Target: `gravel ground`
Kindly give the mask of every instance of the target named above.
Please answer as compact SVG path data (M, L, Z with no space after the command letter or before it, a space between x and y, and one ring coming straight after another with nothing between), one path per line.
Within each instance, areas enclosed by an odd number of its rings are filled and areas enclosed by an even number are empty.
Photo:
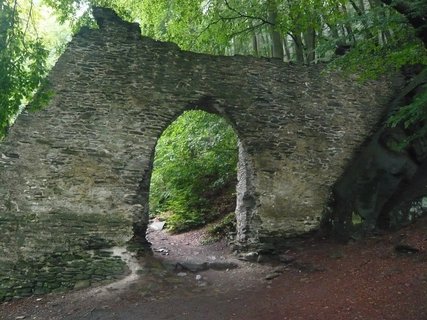
M163 231L153 231L148 235L155 252L153 256L140 257L136 260L139 266L116 286L112 284L76 291L61 295L52 294L13 301L0 305L0 319L139 319L146 320L177 319L206 320L245 319L275 320L279 319L298 320L343 320L347 319L372 320L390 319L403 320L427 320L427 219L422 219L418 223L394 233L388 233L344 245L323 239L302 239L294 241L293 246L283 254L296 260L286 264L277 262L261 264L237 260L223 242L203 246L204 231L196 231L178 235L169 235ZM192 272L181 267L176 268L176 263L198 266L205 262L234 263L239 266L220 271L211 269ZM408 247L418 252L408 253Z

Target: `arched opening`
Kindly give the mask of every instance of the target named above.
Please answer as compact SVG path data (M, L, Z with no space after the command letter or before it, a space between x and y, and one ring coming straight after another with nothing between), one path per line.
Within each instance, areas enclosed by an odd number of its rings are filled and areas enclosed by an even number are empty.
M235 218L238 152L238 138L234 130L226 119L218 115L200 110L191 110L185 112L166 128L157 142L152 169L149 198L150 218L155 220L172 232L182 232L198 228L210 223L217 222L210 229L212 236L235 229Z

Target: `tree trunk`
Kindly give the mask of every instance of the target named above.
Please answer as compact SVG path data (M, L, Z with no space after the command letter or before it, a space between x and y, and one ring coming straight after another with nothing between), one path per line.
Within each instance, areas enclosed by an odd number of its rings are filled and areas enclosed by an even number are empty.
M262 32L260 35L260 37L261 41L258 43L260 46L260 51L261 55L269 57L273 56L272 55L271 49L270 34L266 32Z
M253 32L252 37L252 45L253 55L257 57L259 56L258 41L257 36L255 32Z
M336 26L332 26L334 25L327 24L328 27L330 31L330 35L331 34L333 39L339 39L340 37L338 30L338 27Z
M269 0L268 5L268 12L269 20L271 24L270 31L272 43L272 54L273 58L279 58L283 60L284 56L283 44L282 40L282 36L277 30L275 26L276 25L277 13L277 8L273 2Z
M286 57L287 61L291 61L291 56L290 49L288 45L287 37L284 37L283 41L284 45L284 49L286 54Z
M259 55L259 46L257 33L255 29L254 30L253 28L252 35L252 52L254 56L258 57ZM254 28L255 26L254 22L252 20L251 25Z
M296 57L296 62L299 64L304 64L304 47L301 35L302 34L298 32L294 34L293 33L292 39L293 37Z
M354 35L352 27L350 23L345 23L344 26L348 36L349 41L354 45L355 43L356 45L356 39ZM345 16L349 16L348 15L347 9L345 5L342 5L341 7L341 11L343 12Z
M350 2L353 8L356 12L358 16L362 17L365 13L364 9L364 5L359 7L355 2L354 0L350 0ZM369 26L364 18L363 20L362 18L362 23L364 32L368 38L373 38L373 34L369 31ZM363 5L363 1L361 1L362 3Z
M311 64L315 62L315 53L316 37L316 33L314 29L315 28L310 28L304 32L304 38L306 46L306 50L305 55L307 64Z

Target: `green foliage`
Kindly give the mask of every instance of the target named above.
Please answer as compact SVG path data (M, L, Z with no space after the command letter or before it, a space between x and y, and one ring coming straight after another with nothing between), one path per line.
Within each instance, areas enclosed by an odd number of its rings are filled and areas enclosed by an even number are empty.
M46 73L46 63L47 53L40 39L31 37L28 33L28 21L24 21L23 17L24 13L20 9L16 2L11 2L7 1L0 1L0 138L4 135L14 118L27 100L31 98Z
M230 184L235 184L236 178L237 154L237 138L233 130L225 120L215 115L200 111L187 111L166 129L157 144L150 189L150 206L152 216L163 212L163 216L167 221L168 229L175 231L182 231L202 225L216 218L215 208L210 208L210 203L215 195Z
M334 23L338 23L344 14L336 8L344 4L348 1L344 0L331 0L327 1L323 0L304 0L298 1L292 0L294 1L276 1L279 19L278 20L278 29L285 34L289 32L297 30L301 32L305 31L309 28L313 28L321 32L322 24Z
M425 49L417 36L416 30L410 26L407 19L391 7L383 5L378 1L320 0L290 0L286 1L272 0L248 0L243 2L236 0L148 0L144 1L124 0L64 0L58 1L44 0L60 13L62 19L78 20L78 13L89 5L99 5L111 7L127 20L140 22L143 34L162 40L175 42L183 49L213 54L250 54L271 55L270 31L274 28L289 43L291 58L296 59L292 43L302 36L301 43L303 50L309 50L303 34L311 29L315 32L316 60L331 61L336 45L345 44L353 46L350 53L335 61L335 66L346 70L350 73L357 73L363 78L375 78L386 72L398 70L401 66L410 63L426 63ZM424 1L408 1L411 14L423 15L427 9ZM254 51L252 40L256 38L258 42L257 52ZM273 11L277 16L273 25L270 15ZM87 22L88 11L83 16ZM315 61L305 61L310 64Z
M353 39L349 40L345 36L335 39L328 39L318 49L320 54L333 49L334 44L346 43L352 46L351 50L343 56L333 61L330 66L335 68L339 68L350 74L355 74L362 80L379 78L381 75L394 73L400 70L402 66L414 64L427 64L427 52L420 39L416 37L415 30L409 26L405 18L393 9L388 7L378 6L366 11L362 15L352 12L342 16L338 23L352 26Z
M427 85L425 85L420 88L420 92L416 95L411 103L401 108L392 116L388 119L388 123L391 127L395 127L401 124L403 125L405 129L412 128L416 133L409 137L405 140L400 143L397 147L401 149L405 147L413 140L423 137L427 136L427 127L425 124L427 120ZM413 128L417 126L421 126L418 128Z
M50 89L50 85L47 79L45 78L40 81L40 83L39 87L37 91L34 95L31 101L27 107L27 110L32 111L36 111L41 109L47 105L54 94L52 90Z
M233 30L229 24L225 29L221 19L217 19L218 12L217 11L219 1L187 0L172 1L166 0L150 0L137 2L126 0L112 1L110 6L115 7L128 8L128 18L139 21L143 34L158 39L165 41L172 41L178 44L183 49L201 52L223 54L225 48L229 43L230 39L229 34Z
M213 224L208 228L208 233L213 237L217 238L221 238L227 235L236 231L236 216L234 212L228 214L220 220L220 221Z
M316 60L331 61L336 45L341 44L353 45L349 54L335 61L335 66L346 70L350 73L357 73L363 78L375 78L386 72L398 70L401 66L410 63L426 63L426 52L415 31L408 23L407 19L396 11L392 7L381 5L379 1L369 1L329 0L295 0L283 1L275 0L249 1L227 0L148 0L144 1L120 0L93 0L92 3L101 3L119 10L128 19L140 22L143 34L162 40L175 42L183 49L214 54L250 54L271 55L270 30L274 29L287 41L292 59L296 58L292 43L302 36L301 43L303 50L309 50L303 34L312 29L315 33ZM413 14L426 11L422 1L413 1L410 6ZM256 37L258 44L257 52L253 51L253 41ZM273 25L270 16L272 11L277 15ZM310 64L315 61L305 61Z

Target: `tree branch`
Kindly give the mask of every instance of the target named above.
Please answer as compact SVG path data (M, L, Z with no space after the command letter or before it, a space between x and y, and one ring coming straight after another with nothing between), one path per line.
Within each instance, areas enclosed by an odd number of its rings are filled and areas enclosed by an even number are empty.
M244 14L240 12L236 9L230 6L230 5L228 2L228 0L224 0L225 3L228 9L234 12L238 15L238 17L244 18L251 19L259 20L263 22L263 24L268 24L274 26L275 24L261 17L253 16Z
M191 47L192 49L195 43L201 36L204 33L212 26L222 21L223 21L221 17L220 19L215 20L211 22L201 31L199 33L192 41L190 45L190 49Z
M224 0L226 5L228 9L237 14L236 16L224 16L219 13L219 18L209 23L197 36L191 43L190 47L192 47L196 41L200 38L203 33L207 31L210 27L222 21L230 21L240 19L247 19L260 20L261 22L257 24L247 28L243 30L238 31L230 35L230 38L240 34L250 31L254 30L257 28L267 24L273 26L274 24L267 20L261 17L253 16L244 14L235 9L236 8L231 7L227 0Z
M15 15L17 15L17 4L18 6L17 0L15 0L14 3L12 15L11 20L11 26L10 24L11 33L9 37L6 36L6 37L8 40L6 42L6 47L8 46L11 40L14 36L15 19Z
M30 3L30 7L28 15L28 20L27 18L26 26L24 32L24 36L25 36L28 30L29 26L30 18L31 20L32 16L33 4L34 4L32 0Z
M264 25L268 23L267 22L261 21L259 24L253 25L245 29L235 32L230 35L230 37L234 37L240 34L242 34L251 31L255 30L255 29Z
M292 32L287 32L287 36L288 34L292 39L294 42L297 42L297 40L295 36Z
M393 8L398 12L405 16L409 23L415 28L417 37L421 39L425 47L427 47L427 18L426 14L422 10L418 11L414 10L409 1L401 0L379 0L383 3Z
M356 12L358 16L362 16L363 14L362 10L360 9L354 1L355 0L349 0L350 3Z

